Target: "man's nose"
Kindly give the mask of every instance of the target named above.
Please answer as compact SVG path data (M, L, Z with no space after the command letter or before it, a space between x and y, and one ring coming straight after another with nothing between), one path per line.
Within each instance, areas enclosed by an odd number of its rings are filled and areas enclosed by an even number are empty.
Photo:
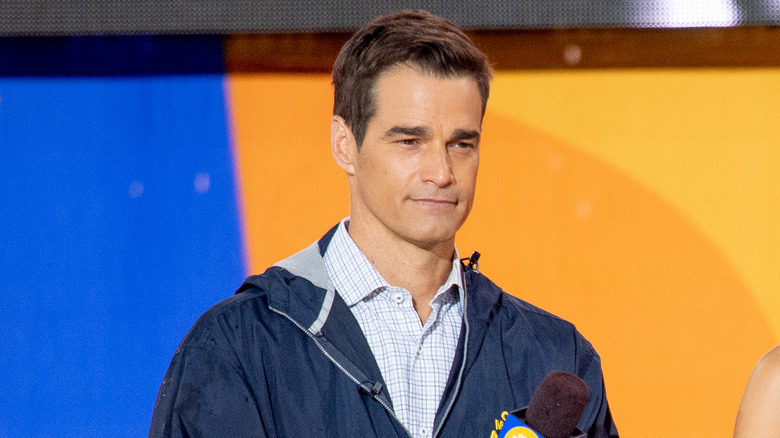
M439 187L445 187L451 185L455 180L452 165L452 160L449 154L447 145L435 145L431 144L424 152L421 158L421 177L426 182L431 182L435 184Z

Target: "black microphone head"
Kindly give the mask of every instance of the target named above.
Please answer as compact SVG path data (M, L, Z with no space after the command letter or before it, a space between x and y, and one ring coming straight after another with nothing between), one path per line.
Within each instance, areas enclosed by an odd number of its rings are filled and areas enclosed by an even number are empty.
M589 390L585 382L577 376L563 371L552 371L543 380L533 396L526 411L526 423L540 434L547 438L569 438L576 428L589 399Z

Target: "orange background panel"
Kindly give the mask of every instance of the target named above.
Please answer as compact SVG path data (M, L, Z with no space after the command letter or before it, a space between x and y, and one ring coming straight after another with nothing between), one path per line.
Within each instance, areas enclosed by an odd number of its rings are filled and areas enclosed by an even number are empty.
M756 359L778 341L766 317L773 312L762 306L729 257L693 220L643 179L605 160L573 139L530 125L505 100L497 111L488 110L485 121L480 173L475 208L458 237L458 247L463 257L479 249L481 270L509 292L572 321L601 353L612 411L622 436L644 436L649 429L662 436L708 437L713 433L729 436L742 392ZM329 136L332 96L328 75L246 75L230 75L228 82L248 264L253 274L263 271L269 265L305 247L349 213L346 179L330 156ZM599 100L589 100L577 114L599 110ZM737 178L751 169L734 168L722 178ZM711 111L727 121L735 108ZM557 121L565 127L577 116L565 114ZM551 93L565 94L558 81L550 84ZM495 82L502 84L508 76L499 72ZM626 77L620 71L605 80ZM624 84L628 94L637 92L636 88ZM767 198L768 212L773 211L772 198ZM715 143L713 149L730 147Z
M542 134L511 120L490 113L485 120L478 201L458 240L461 250L477 248L482 252L481 270L509 292L572 321L600 352L613 414L623 436L644 436L649 429L663 436L707 437L714 431L730 431L753 362L773 343L771 332L745 285L719 252L674 209L633 180L549 135Z
M243 217L247 264L251 273L259 273L272 264L302 249L321 237L330 227L349 214L349 199L346 178L333 160L330 150L330 119L332 112L332 92L329 75L246 74L230 76L227 83L227 93L229 97L238 184L241 199L239 203Z

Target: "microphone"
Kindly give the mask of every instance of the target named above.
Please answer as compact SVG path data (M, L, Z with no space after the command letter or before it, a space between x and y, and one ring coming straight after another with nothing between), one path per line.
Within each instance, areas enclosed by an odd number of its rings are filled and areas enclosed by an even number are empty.
M578 438L587 436L580 431L576 427L589 400L589 389L583 380L577 376L563 371L552 371L543 380L530 400L528 407L508 414L497 438Z

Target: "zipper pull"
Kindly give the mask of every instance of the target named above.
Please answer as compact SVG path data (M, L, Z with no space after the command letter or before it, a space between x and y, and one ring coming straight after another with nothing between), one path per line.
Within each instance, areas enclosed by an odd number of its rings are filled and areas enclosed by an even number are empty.
M363 382L358 385L359 392L367 395L371 395L375 399L381 394L383 387L381 382Z

